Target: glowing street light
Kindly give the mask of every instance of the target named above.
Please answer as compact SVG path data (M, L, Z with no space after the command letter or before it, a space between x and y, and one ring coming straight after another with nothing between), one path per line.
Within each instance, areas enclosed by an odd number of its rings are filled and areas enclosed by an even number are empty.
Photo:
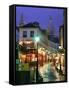
M59 49L62 49L62 46L59 46Z
M38 43L40 39L37 35L35 38L36 43L37 41Z

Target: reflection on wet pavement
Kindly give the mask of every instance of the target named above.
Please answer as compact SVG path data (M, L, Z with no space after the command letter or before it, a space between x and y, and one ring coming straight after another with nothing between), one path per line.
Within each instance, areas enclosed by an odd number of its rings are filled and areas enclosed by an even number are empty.
M44 82L57 81L63 81L64 80L64 76L59 74L55 68L55 67L50 64L52 63L47 63L49 64L45 64L43 67L39 67L39 72L43 79L43 83Z

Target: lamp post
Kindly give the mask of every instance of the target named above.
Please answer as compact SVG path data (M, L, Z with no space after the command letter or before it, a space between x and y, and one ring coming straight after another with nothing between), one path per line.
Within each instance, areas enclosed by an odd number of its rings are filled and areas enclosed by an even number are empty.
M59 50L60 56L59 61L60 59L60 73L61 71L61 56L63 52L64 54L64 48L63 50L62 46L59 46Z
M59 59L60 65L60 72L61 70L61 51L62 47L60 45L59 47L59 51L60 55Z
M36 73L36 82L38 82L38 43L40 39L37 35L35 38L35 42L37 43L37 62Z

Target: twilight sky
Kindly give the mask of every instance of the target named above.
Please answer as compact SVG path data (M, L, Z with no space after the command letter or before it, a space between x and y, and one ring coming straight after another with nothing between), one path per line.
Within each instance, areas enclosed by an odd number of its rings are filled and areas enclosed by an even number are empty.
M64 20L63 15L63 13L64 9L60 9L48 8L39 8L31 7L27 7L17 6L16 9L16 25L18 25L19 24L21 15L23 15L23 19L25 24L29 23L30 22L35 22L35 21L39 22L41 28L43 29L47 29L49 25L50 19L51 16L52 18L52 22L55 28L55 30L57 34L56 34L58 37L59 27L59 26L63 24L63 18Z

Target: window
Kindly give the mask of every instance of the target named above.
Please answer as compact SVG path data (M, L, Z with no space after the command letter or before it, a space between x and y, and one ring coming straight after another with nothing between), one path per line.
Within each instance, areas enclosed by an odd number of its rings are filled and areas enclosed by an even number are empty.
M23 37L27 37L27 31L23 31Z
M34 31L30 31L30 37L34 37Z

